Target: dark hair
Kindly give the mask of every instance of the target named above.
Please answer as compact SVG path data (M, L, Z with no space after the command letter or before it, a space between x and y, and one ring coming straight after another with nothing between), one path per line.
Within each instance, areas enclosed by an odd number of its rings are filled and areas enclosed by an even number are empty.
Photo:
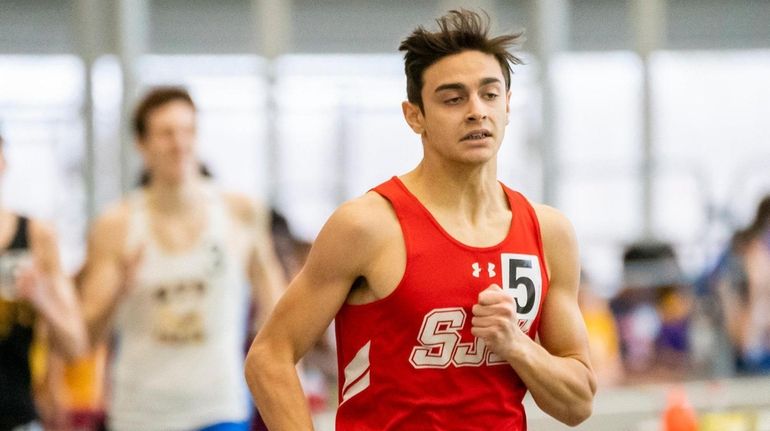
M145 137L147 132L147 121L150 114L158 108L168 103L175 101L181 101L187 103L194 111L196 107L190 95L185 88L177 87L156 87L148 92L138 104L134 112L133 121L133 131L136 137L141 139Z
M770 228L770 195L766 195L759 203L753 220L749 226L742 230L736 232L732 239L733 247L739 249L746 245L763 232Z
M475 12L464 9L450 11L436 20L439 28L437 32L431 32L420 26L401 42L398 51L404 51L405 71L407 82L407 94L408 100L423 109L423 101L421 95L424 71L442 58L466 51L473 50L494 56L502 69L506 90L510 89L511 64L522 64L521 60L508 51L509 47L518 46L523 42L523 31L511 34L506 34L492 38L488 37L489 29L489 15L484 11L484 17Z

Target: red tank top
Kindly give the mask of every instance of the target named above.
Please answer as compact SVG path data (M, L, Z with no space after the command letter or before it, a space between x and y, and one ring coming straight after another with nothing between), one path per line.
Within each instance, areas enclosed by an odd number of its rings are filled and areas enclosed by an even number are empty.
M398 286L389 296L371 303L360 305L343 304L335 319L338 353L340 405L337 412L336 427L338 431L392 430L396 431L457 430L509 431L526 429L525 413L521 402L527 390L511 366L489 351L481 340L470 335L471 307L477 302L478 294L492 283L500 285L516 299L520 325L533 339L537 331L540 313L548 285L539 225L533 208L523 196L503 185L513 215L507 237L498 245L480 248L464 245L449 235L398 178L394 178L373 189L391 202L399 221L406 246L407 258L405 272Z

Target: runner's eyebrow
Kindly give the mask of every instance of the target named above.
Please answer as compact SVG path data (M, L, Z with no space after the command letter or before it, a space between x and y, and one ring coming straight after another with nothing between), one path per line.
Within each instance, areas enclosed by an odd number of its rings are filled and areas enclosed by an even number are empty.
M466 88L463 84L459 83L446 83L448 84L443 84L438 86L435 90L434 93L438 93L439 92L449 90L463 90Z
M442 91L451 90L465 90L466 86L461 83L447 83L438 86L434 91L435 94ZM494 77L488 77L480 80L479 83L480 86L484 86L497 83L502 83L501 79Z
M499 78L493 77L489 77L487 78L483 78L480 82L480 86L484 86L496 83L502 84L501 80Z

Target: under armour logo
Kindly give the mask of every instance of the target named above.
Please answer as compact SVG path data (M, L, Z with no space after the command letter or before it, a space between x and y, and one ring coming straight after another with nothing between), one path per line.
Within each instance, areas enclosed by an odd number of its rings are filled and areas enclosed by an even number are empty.
M472 275L476 278L480 278L481 267L479 263L480 262L474 262L472 266L473 271ZM488 276L491 278L496 276L495 268L495 264L491 263L488 263L487 268Z

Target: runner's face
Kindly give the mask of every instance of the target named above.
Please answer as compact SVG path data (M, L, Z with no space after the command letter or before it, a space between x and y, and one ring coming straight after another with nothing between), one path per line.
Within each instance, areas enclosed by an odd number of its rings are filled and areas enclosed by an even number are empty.
M494 56L477 51L466 51L443 58L426 69L423 74L423 112L413 105L413 119L410 123L422 135L426 157L436 156L456 162L471 164L485 163L496 157L508 120L510 92L506 92L502 69ZM405 106L405 115L408 110Z
M158 180L173 183L180 183L195 175L197 163L195 149L197 139L196 120L196 114L192 106L182 100L176 100L163 105L151 111L147 118L147 130L144 138L139 141L139 147L145 163L154 181Z

